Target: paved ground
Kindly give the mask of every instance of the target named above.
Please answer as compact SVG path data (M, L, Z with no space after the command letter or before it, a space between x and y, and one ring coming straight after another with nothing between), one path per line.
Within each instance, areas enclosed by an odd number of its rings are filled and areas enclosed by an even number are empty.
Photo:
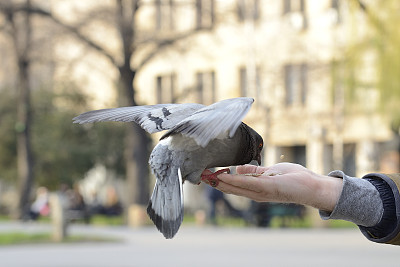
M122 267L127 266L188 266L192 267L201 266L239 266L243 267L264 266L373 266L400 266L400 247L375 244L366 240L358 230L333 230L293 229L279 230L248 228L232 228L228 229L208 227L200 228L183 226L173 240L166 240L152 227L137 229L130 229L123 227L88 227L75 225L71 227L71 234L87 234L121 238L121 242L111 243L50 244L19 245L0 247L0 266L38 266L42 267L67 266L91 266L95 267L106 266ZM49 230L48 225L26 224L0 224L0 231L12 231L19 230L36 232Z

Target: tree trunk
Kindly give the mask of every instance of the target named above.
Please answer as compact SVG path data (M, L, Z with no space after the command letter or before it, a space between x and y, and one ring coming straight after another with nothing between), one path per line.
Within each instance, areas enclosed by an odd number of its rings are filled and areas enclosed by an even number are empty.
M134 204L145 205L149 200L149 171L148 164L150 139L147 135L147 133L136 124L132 124L127 127L125 156L126 162L127 187L129 191L129 204Z
M19 63L19 78L17 112L17 120L16 124L17 138L17 157L18 179L19 197L18 210L15 217L22 218L29 210L29 202L30 194L33 183L33 164L31 148L31 136L30 132L31 118L30 89L29 84L29 63L22 58Z
M135 123L131 123L126 129L125 151L126 169L126 174L128 194L128 205L134 204L145 205L149 199L149 173L148 162L151 140L147 133L139 126ZM132 70L128 64L126 64L120 68L120 79L123 99L120 99L122 105L135 106L136 104L133 84L136 72Z
M17 155L18 177L19 199L17 217L22 218L29 210L29 203L31 190L33 183L33 164L31 148L31 136L30 132L31 120L31 111L29 79L29 65L27 61L23 59L20 59L19 70L19 78L17 112L17 121L16 125L17 137Z
M30 65L29 50L30 52L32 30L30 16L30 12L26 12L22 20L18 21L12 9L10 9L6 16L12 28L12 35L17 62L18 72L17 79L17 101L16 105L17 111L17 119L15 127L17 138L17 171L18 175L17 180L19 197L16 209L13 213L14 218L22 218L29 210L30 194L34 179L33 172L33 161L31 147L31 136L30 132L31 124L31 106L29 69ZM30 0L26 0L27 8L31 5Z

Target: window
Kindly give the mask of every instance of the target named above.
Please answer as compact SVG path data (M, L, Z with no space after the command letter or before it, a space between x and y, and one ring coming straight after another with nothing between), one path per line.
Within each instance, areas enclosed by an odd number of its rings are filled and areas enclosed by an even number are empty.
M277 156L280 156L283 160L287 162L291 162L299 164L303 166L306 166L306 146L304 145L296 145L294 146L283 146L279 147Z
M307 28L307 21L305 9L305 0L283 0L283 14L288 16L290 24L291 24L293 28L300 30Z
M324 149L324 157L323 155L324 163L324 173L328 173L333 170L338 169L343 170L347 174L352 176L356 176L356 144L352 143L342 144L342 143L336 145L339 150L338 154L334 155L334 144L325 144Z
M247 73L246 68L242 67L241 69L240 67L240 95L243 97L248 95L248 88L247 77Z
M214 0L196 0L196 26L198 29L203 28L209 28L213 27L215 18L214 9Z
M299 12L304 13L305 9L305 0L284 0L284 14L292 12Z
M333 8L337 10L339 9L339 0L331 0L331 8Z
M239 69L240 87L240 94L242 97L249 96L255 97L257 99L259 98L261 90L260 74L260 70L257 66L255 69L255 73L251 73L253 72L247 70L247 68L243 67Z
M347 143L349 144L344 144L343 149L343 172L350 176L355 176L356 174L356 144L354 143Z
M244 22L242 21L249 20L258 21L260 17L260 0L237 0L237 7L238 17L239 21Z
M343 113L344 101L344 93L345 75L345 71L344 62L340 61L332 61L330 66L331 68L331 77L332 81L331 90L331 96L332 104L337 115L339 115L342 111Z
M174 19L173 21L174 13L173 15L174 5L173 0L156 0L155 2L156 14L156 30L160 31L161 30L173 30L174 28Z
M197 101L200 103L207 105L214 103L216 99L215 94L215 73L214 71L211 71L207 72L198 72L196 75L196 83Z
M158 76L156 78L156 89L157 103L174 103L175 99L175 95L174 94L175 90L176 76L175 74L168 74L170 75Z
M340 1L338 0L331 0L331 11L332 21L336 24L340 24L342 22L342 18L340 10Z
M306 103L307 91L307 80L308 66L305 64L299 64L293 65L292 64L284 66L285 87L286 97L285 102L287 106L299 105L303 105Z

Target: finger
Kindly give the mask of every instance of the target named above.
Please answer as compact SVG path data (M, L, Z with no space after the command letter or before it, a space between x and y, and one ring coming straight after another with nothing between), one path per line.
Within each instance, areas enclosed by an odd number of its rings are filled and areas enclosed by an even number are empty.
M250 165L246 164L246 165L237 166L236 171L239 174L256 173L261 173L265 172L268 168L260 166Z
M252 191L260 193L261 192L260 187L261 189L260 179L257 178L252 176L237 175L227 174L224 173L217 176L219 180L223 181L224 183L229 184L233 186L238 187Z
M253 165L249 165L245 164L247 165L241 165L236 167L236 171L238 174L255 173L257 168L257 166Z

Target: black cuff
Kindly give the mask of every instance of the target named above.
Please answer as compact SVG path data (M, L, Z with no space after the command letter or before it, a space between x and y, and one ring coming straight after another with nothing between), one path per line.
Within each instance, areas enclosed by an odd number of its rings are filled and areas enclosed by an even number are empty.
M370 239L380 239L386 237L392 233L395 229L397 225L397 218L396 213L395 198L393 192L391 188L387 182L381 179L371 178L366 177L364 179L370 182L377 189L380 194L381 199L383 204L384 211L381 220L377 225L370 227L359 226L360 230Z

